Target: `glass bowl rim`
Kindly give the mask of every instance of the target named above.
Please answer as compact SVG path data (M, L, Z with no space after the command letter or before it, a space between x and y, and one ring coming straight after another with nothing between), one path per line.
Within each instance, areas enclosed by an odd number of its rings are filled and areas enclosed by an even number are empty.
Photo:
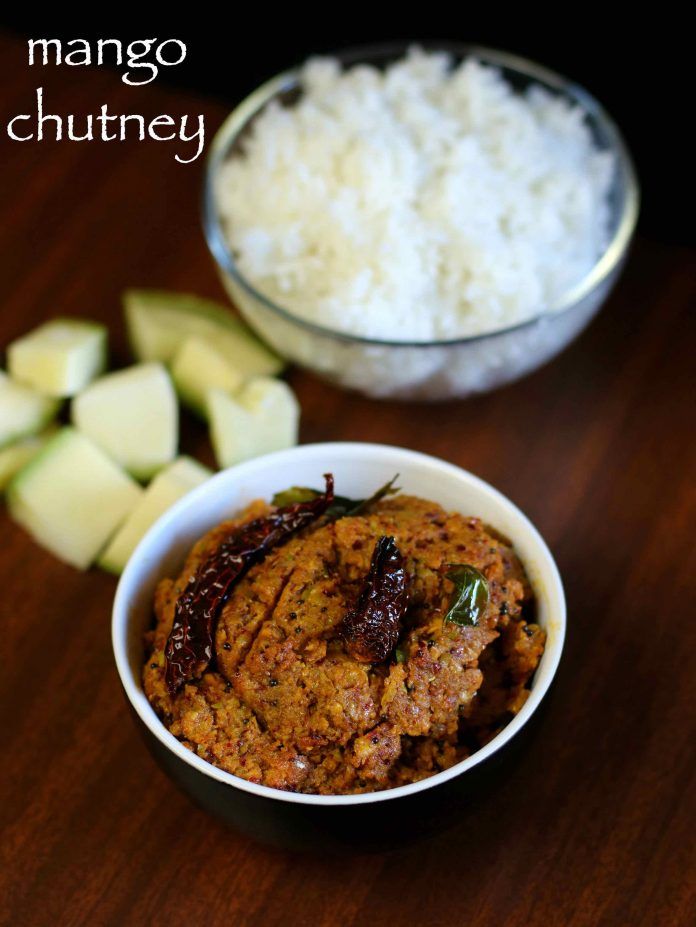
M579 84L544 66L522 56L476 44L425 41L384 43L354 47L320 56L337 58L344 65L355 65L370 59L402 56L412 47L452 54L460 58L475 57L485 64L515 72L564 96L579 106L601 126L609 141L609 148L616 157L616 179L623 174L626 191L623 208L615 231L603 252L586 275L544 311L515 324L467 336L430 340L399 340L375 338L339 330L302 318L269 298L241 273L228 245L216 206L215 183L217 172L248 122L279 94L297 88L300 66L282 72L263 83L243 99L230 113L216 132L206 159L202 201L203 227L208 247L219 267L251 296L278 316L316 335L348 343L374 347L427 348L448 347L477 342L529 328L541 322L553 320L574 307L612 274L624 258L636 227L640 202L640 190L632 158L618 126L597 99Z

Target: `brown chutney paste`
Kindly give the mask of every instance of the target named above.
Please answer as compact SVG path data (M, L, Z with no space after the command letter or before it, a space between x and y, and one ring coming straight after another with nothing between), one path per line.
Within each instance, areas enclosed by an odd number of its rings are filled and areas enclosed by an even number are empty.
M143 679L146 695L165 725L186 747L214 765L250 781L281 789L324 794L347 794L391 788L425 778L467 757L503 728L525 703L531 678L543 654L546 633L533 622L533 596L522 565L510 546L478 519L447 512L432 502L404 494L372 504L362 514L332 520L324 516L267 553L236 582L216 621L214 656L205 671L172 694L165 681L165 649L172 627L177 600L201 565L237 527L275 512L272 506L256 501L237 518L215 528L195 544L178 579L162 579L155 596L156 628L147 634ZM346 615L355 614L379 539L394 538L407 577L408 599L390 654L376 663L356 658L345 633ZM444 619L452 602L453 584L446 576L448 564L470 564L486 579L490 600L476 624L464 626Z

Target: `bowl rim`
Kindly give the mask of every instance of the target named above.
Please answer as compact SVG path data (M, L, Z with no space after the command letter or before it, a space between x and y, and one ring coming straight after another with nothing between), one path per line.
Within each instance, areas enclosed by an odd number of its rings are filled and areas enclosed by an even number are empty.
M204 775L221 783L262 798L297 804L338 807L401 799L435 787L463 774L497 752L520 731L537 709L555 677L563 649L566 625L566 606L562 581L553 557L541 535L524 513L505 496L489 484L464 469L433 456L395 446L357 442L328 442L304 445L266 455L222 471L183 497L153 524L137 546L118 583L112 611L112 645L118 674L130 705L150 733L175 756ZM545 570L544 585L534 591L548 601L555 632L547 642L543 677L539 679L538 670L528 698L520 711L492 740L470 756L449 768L414 783L374 792L344 795L321 795L286 791L254 783L220 769L187 749L163 724L146 698L138 674L132 671L128 654L128 633L131 611L131 602L136 591L137 562L142 558L148 560L151 549L158 549L162 537L166 535L196 507L198 501L207 495L220 493L231 482L241 483L261 462L281 469L286 462L304 458L326 468L328 461L357 459L383 460L388 468L417 464L451 476L502 506L537 548L536 567L542 560Z
M440 51L464 57L476 57L486 64L516 72L570 98L601 125L610 142L609 148L616 156L614 184L622 175L626 191L621 215L615 231L603 252L586 275L546 309L523 321L472 335L432 340L400 340L375 338L338 330L301 317L270 299L242 274L227 242L216 206L215 182L219 168L226 159L230 148L249 120L279 93L297 87L300 66L282 72L256 88L235 107L216 132L206 157L201 204L204 235L209 249L218 266L252 297L275 314L314 334L350 344L376 347L427 348L449 347L472 343L529 328L570 310L610 276L626 255L637 223L640 204L640 189L631 154L616 123L595 97L580 84L528 58L478 44L424 41L419 43L396 42L354 47L329 54L347 65L355 64L369 56L391 57L407 53L410 48L416 47L435 52Z

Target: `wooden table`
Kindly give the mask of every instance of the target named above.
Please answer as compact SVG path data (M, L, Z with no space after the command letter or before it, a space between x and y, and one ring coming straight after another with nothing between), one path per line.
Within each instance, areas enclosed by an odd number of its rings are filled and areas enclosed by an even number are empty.
M507 782L434 841L394 855L338 860L297 856L265 848L235 834L189 804L149 759L129 717L112 660L109 625L115 579L95 571L82 575L42 551L3 514L0 558L2 761L0 768L0 920L11 925L378 925L684 925L694 923L694 648L693 576L696 570L693 410L694 335L692 253L638 240L624 278L595 323L562 357L523 381L486 397L439 405L382 404L337 391L296 370L289 376L303 407L302 441L348 439L403 444L456 462L495 484L526 511L550 543L564 578L569 604L569 635L560 673L533 749L525 752ZM128 361L118 295L128 285L156 285L222 295L201 235L198 206L203 163L177 164L170 143L11 143L4 137L0 180L1 344L55 313L84 314L110 323L115 362ZM205 113L209 138L225 113L216 105L168 92L156 83L136 91L105 72L66 68L29 71L24 45L4 38L0 42L3 120L30 107L40 83L54 112L97 112L104 101L113 112ZM210 458L204 430L191 425L184 446Z

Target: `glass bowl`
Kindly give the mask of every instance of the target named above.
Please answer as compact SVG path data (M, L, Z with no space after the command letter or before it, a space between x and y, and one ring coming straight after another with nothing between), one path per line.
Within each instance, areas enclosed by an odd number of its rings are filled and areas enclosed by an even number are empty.
M447 51L457 63L470 56L497 68L516 91L537 84L581 107L597 147L614 153L615 168L609 195L609 225L607 246L588 274L551 306L528 321L480 335L437 341L391 341L348 334L307 321L263 295L240 271L230 249L216 205L216 184L220 166L239 151L243 138L256 116L274 99L290 107L300 96L298 69L278 75L254 91L227 118L213 140L207 161L203 200L203 217L205 236L231 300L251 326L282 356L341 386L379 398L446 399L486 391L512 381L532 371L559 353L583 330L602 305L620 274L635 227L639 208L639 190L631 158L619 131L601 105L583 88L546 68L508 53L475 46L422 43L428 51ZM409 45L395 44L350 50L336 55L345 67L362 62L382 68L405 55Z

